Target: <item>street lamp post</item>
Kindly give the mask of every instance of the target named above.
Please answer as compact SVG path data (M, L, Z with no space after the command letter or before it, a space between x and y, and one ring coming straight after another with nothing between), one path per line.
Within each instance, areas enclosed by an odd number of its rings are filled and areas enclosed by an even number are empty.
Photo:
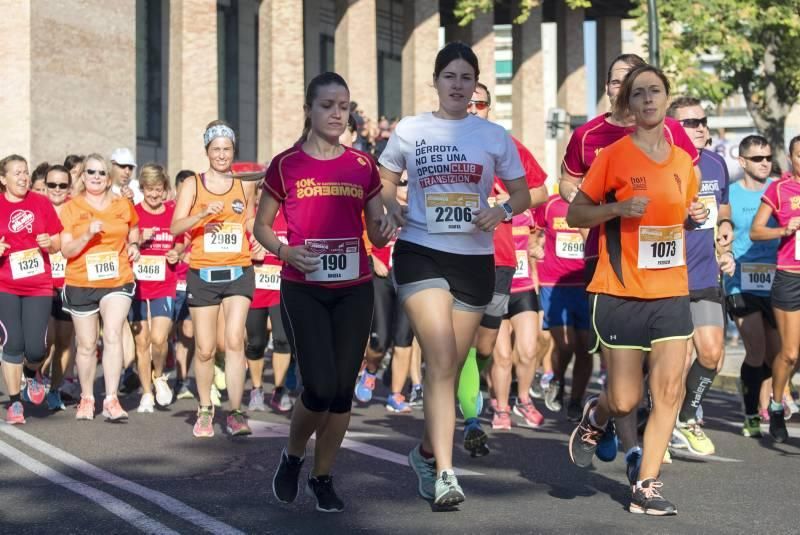
M659 31L658 22L658 18L656 0L648 0L648 39L649 63L654 66L660 67Z

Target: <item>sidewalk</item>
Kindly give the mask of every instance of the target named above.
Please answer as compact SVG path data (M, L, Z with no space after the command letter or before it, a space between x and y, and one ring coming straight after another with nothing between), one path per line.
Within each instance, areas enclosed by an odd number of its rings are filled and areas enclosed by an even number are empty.
M726 345L724 361L722 370L715 379L712 388L730 393L738 393L738 388L737 383L740 373L740 368L744 359L745 353L743 345L740 343L735 346ZM800 374L795 374L792 379L793 384L800 386Z

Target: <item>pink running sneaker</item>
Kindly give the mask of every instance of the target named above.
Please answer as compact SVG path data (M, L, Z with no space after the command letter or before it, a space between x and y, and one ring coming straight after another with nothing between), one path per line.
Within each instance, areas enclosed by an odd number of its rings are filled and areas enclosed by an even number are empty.
M503 410L498 408L495 412L492 421L492 428L495 430L510 430L512 426L512 422L510 417L510 413L507 406Z
M102 415L108 420L114 422L127 419L129 415L122 408L117 397L114 396L104 401Z
M21 425L26 423L24 416L24 410L23 405L20 401L16 401L7 408L6 416L5 420L7 424L16 425Z
M25 385L21 393L22 399L35 405L39 405L44 401L46 394L45 380L43 378L39 370L37 370L33 378L24 377L24 381Z
M533 428L541 426L544 421L544 417L535 407L530 399L525 402L518 401L513 408L513 412L524 420L526 426Z
M232 436L244 436L252 434L252 431L248 424L247 416L239 410L232 410L229 414L226 420L226 425L228 433Z
M198 408L197 419L193 428L193 436L200 438L209 438L214 436L213 420L214 414L213 406L209 409L205 409L201 407Z
M770 420L770 414L768 410L766 409L759 409L759 414L762 420L762 422L769 422Z
M77 420L86 420L91 421L94 417L95 405L95 401L93 397L85 397L81 395L77 408L76 417Z

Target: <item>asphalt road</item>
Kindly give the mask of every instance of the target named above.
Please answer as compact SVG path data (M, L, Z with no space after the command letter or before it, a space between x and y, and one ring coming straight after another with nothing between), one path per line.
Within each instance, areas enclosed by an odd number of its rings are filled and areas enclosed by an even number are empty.
M717 457L701 459L676 452L673 464L663 467L664 494L680 508L678 517L658 518L630 514L625 510L629 494L621 455L612 463L595 462L594 469L580 470L569 463L566 444L572 425L545 410L546 424L537 430L515 427L511 432L491 432L491 455L473 460L458 446L455 457L456 467L469 472L459 477L468 499L458 512L436 512L416 494L416 478L405 464L405 455L414 446L422 428L421 410L409 415L388 414L380 401L354 408L352 425L334 474L337 489L347 504L344 514L316 513L311 500L302 494L293 505L280 505L271 494L271 479L287 432L288 416L268 412L252 414L253 437L231 438L223 433L221 412L216 418L216 437L196 440L191 433L195 405L187 399L148 416L134 413L139 396L124 397L122 404L132 412L129 423L75 422L73 408L50 415L44 406L26 409L27 424L16 428L0 422L0 533L275 533L311 533L323 535L343 533L631 533L797 533L800 529L796 508L800 446L800 425L790 423L791 441L778 446L769 439L747 439L740 436L739 399L715 390L704 405L707 431L717 446ZM387 395L380 385L375 397ZM309 450L306 470L314 454Z

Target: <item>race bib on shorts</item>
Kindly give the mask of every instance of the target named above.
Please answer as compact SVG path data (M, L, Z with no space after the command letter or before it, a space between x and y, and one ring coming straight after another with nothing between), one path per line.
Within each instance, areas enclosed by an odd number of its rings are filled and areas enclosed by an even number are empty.
M774 280L776 267L774 264L751 263L743 263L741 269L741 289L744 291L770 291Z
M52 278L57 279L63 279L65 276L66 264L67 264L66 260L60 252L59 253L50 254L50 262L51 268Z
M145 281L164 281L166 277L166 259L164 256L142 255L134 265L134 272L136 280Z
M119 277L119 253L113 252L102 252L87 254L85 258L88 280L91 281L97 281L115 279Z
M44 273L45 269L43 258L39 248L26 249L28 250L18 251L10 254L9 258L11 266L12 278L15 280L30 277Z
M241 253L243 236L243 226L237 223L223 222L215 232L213 232L214 227L219 224L209 224L204 227L204 248L205 252L216 253Z
M681 225L673 226L639 226L638 269L662 269L685 265L684 250L684 233Z
M515 251L516 257L516 267L515 272L513 278L518 279L528 278L530 270L529 269L529 261L527 251Z
M313 252L319 255L320 267L315 272L305 274L305 280L316 282L336 282L352 280L358 278L360 265L359 250L359 238L351 238L347 239L307 239L304 244Z
M280 279L281 266L264 264L262 265L254 266L256 289L266 290L279 291L281 278Z
M476 193L426 193L425 198L425 207L428 232L432 234L443 233L470 233L474 231L473 212L479 208L480 196Z
M708 216L705 222L698 229L715 229L718 218L718 207L716 197L712 195L710 196L700 196L698 200L703 204L705 208L709 210Z
M177 282L176 287L176 291L181 292L186 292L187 290L187 284L186 280L181 280Z
M568 259L575 259L580 260L584 258L584 252L585 244L581 233L557 232L556 237L556 255L561 258Z

